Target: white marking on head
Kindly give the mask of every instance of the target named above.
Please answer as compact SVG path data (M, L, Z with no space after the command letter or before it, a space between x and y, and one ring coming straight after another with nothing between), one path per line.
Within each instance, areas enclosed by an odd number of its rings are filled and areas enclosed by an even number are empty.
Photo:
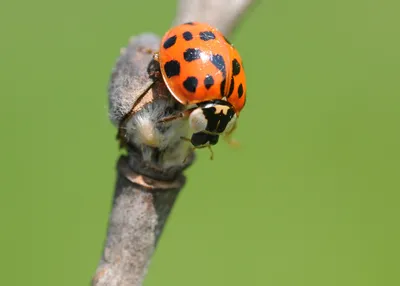
M197 108L192 112L191 113L189 117L189 125L191 129L192 129L194 133L200 132L205 130L207 126L207 120L201 108Z
M226 105L216 104L218 105L214 105L216 115L217 114L218 114L222 112L223 115L227 115L228 111L229 111L230 107Z

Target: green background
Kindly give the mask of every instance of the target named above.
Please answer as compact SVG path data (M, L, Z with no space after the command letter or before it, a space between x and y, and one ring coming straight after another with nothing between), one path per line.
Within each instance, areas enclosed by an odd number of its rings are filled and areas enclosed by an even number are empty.
M215 160L210 162L207 150L198 151L198 162L187 171L188 182L178 200L151 265L145 285L272 285L276 286L383 285L399 285L399 195L400 51L398 5L392 0L290 1L261 1L230 39L239 49L244 60L248 79L248 100L235 138L241 142L241 148L236 150L223 143L215 148ZM61 1L38 0L34 1L2 1L0 11L1 151L0 210L0 285L88 285L101 254L115 178L115 162L119 153L114 137L116 132L108 119L106 90L110 73L121 47L126 45L130 36L147 31L163 34L170 25L175 13L174 1Z

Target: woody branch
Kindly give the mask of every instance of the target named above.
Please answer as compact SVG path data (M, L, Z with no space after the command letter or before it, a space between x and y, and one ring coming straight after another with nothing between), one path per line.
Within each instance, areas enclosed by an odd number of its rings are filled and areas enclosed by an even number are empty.
M107 233L103 253L92 281L93 286L108 286L121 285L137 286L142 285L152 256L165 224L176 199L185 182L183 171L193 163L194 157L188 145L180 139L179 132L185 132L185 126L172 122L162 130L155 129L157 121L172 111L177 112L183 108L170 95L162 83L154 83L151 74L153 67L151 50L157 51L160 39L157 35L146 33L132 38L126 48L121 49L121 53L112 72L109 87L109 108L110 120L118 128L123 121L124 138L127 142L127 155L119 158L117 165L117 177ZM178 9L173 25L190 21L206 22L218 28L228 37L239 22L240 17L248 8L253 0L223 0L219 1L209 0L182 0L177 3ZM189 156L183 165L182 159L187 153ZM171 130L179 135L174 137L169 134ZM162 143L165 138L169 139L168 144Z

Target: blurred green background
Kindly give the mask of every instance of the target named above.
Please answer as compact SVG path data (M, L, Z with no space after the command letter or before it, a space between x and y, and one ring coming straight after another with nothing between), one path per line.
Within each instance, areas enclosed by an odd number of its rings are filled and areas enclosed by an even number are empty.
M272 285L276 286L399 285L399 173L400 73L399 4L394 1L344 1L262 1L247 17L231 39L241 52L246 67L248 80L248 99L236 136L243 146L238 150L221 143L215 149L215 160L210 162L207 150L198 152L198 162L187 171L188 182L178 200L151 265L145 285ZM119 154L114 129L108 119L106 90L110 73L121 47L126 45L130 36L147 31L163 34L170 25L175 13L174 1L64 1L37 0L33 1L3 1L0 10L1 149L0 214L0 285L88 285L101 255L115 179L115 162Z

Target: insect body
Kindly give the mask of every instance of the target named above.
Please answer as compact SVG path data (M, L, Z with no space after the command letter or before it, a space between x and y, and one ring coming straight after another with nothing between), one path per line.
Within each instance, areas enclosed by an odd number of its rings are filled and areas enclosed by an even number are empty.
M208 147L217 143L220 135L229 135L236 126L237 119L246 102L246 79L241 57L235 47L215 28L207 24L194 22L179 25L171 29L163 36L159 52L154 57L159 63L162 77L167 87L176 100L187 107L185 112L162 120L169 121L177 118L188 117L193 134L189 140L195 148Z

